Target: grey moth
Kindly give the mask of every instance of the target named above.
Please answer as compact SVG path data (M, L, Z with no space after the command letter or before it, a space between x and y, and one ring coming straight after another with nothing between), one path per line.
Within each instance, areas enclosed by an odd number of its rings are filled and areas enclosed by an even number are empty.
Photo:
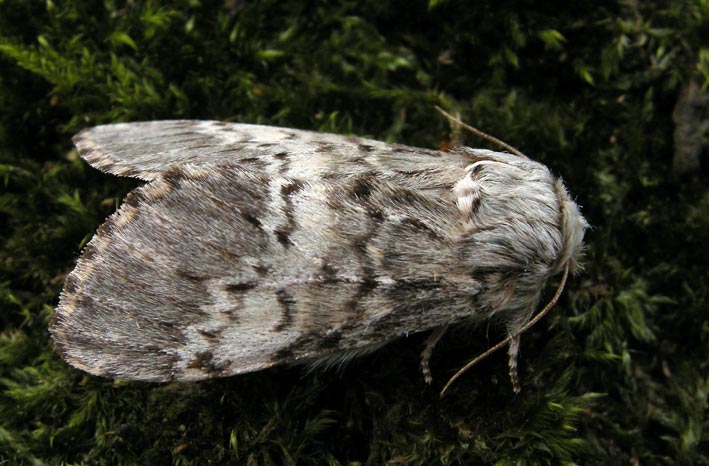
M399 337L436 328L423 354L423 370L429 381L428 362L432 348L448 324L500 319L515 339L510 348L510 367L516 366L519 330L532 318L547 280L568 267L574 268L581 252L586 223L564 186L543 164L511 154L464 147L446 153L354 137L266 126L208 121L177 120L114 124L85 129L73 138L80 155L92 166L107 173L141 179L148 183L132 191L86 246L73 271L68 276L49 327L57 348L69 364L97 376L144 381L189 381L251 372L280 364L304 362L337 363L375 349Z

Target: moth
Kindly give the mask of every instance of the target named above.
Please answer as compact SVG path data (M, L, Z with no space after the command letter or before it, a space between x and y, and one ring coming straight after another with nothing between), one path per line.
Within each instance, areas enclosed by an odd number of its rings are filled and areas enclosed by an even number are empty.
M497 319L506 326L510 344L510 369L515 385L519 333L532 318L547 280L565 269L576 268L587 224L565 187L543 164L513 154L464 147L446 152L387 143L362 138L275 127L210 121L175 120L112 124L83 130L73 140L82 158L102 172L144 180L148 183L132 191L86 246L66 281L49 328L57 349L68 363L88 373L111 378L157 382L197 380L251 372L277 365L303 362L336 364L378 348L404 335L435 329L421 356L426 381L431 379L428 361L435 344L449 324Z

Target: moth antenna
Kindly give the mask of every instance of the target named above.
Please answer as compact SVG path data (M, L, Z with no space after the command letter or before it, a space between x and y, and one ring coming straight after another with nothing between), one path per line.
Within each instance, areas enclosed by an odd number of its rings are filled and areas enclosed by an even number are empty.
M469 362L452 376L440 392L440 397L443 397L445 393L455 380L459 378L464 373L478 363L517 338L523 333L533 326L551 310L557 302L563 292L570 269L569 263L567 263L564 268L561 280L554 295L544 308L532 319L520 329L480 355Z
M517 149L495 137L488 134L474 127L463 122L459 119L449 114L439 106L435 106L437 111L450 120L460 125L474 134L482 138L500 146L503 148L516 155L523 158L528 158L527 156Z

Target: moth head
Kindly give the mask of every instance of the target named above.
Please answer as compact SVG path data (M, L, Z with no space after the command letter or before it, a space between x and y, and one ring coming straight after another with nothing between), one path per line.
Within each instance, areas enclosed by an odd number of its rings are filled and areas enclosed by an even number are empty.
M578 205L573 201L561 179L554 176L547 167L526 157L480 149L463 148L473 162L465 168L465 176L455 184L452 191L459 211L463 218L465 234L473 234L494 229L505 231L515 230L516 237L528 236L530 244L535 243L535 250L553 265L551 272L557 275L568 263L572 271L578 270L583 248L583 237L588 224L581 214ZM525 245L521 244L520 251L524 252Z
M548 266L543 282L551 276L563 271L562 277L553 298L531 319L531 312L508 324L509 336L461 368L446 384L440 393L442 397L451 384L466 371L491 354L508 344L510 375L515 393L519 393L520 387L517 372L517 359L520 335L530 328L552 309L563 291L569 271L577 271L583 248L583 237L588 224L582 216L578 206L571 198L561 179L555 178L544 165L533 161L512 146L465 123L436 106L437 110L451 121L475 134L508 150L511 154L464 148L473 162L466 169L466 176L456 183L452 191L457 199L457 206L463 216L465 227L470 232L484 228L503 231L502 238L506 227L501 221L494 223L495 211L499 217L502 212L520 228L516 233L526 230L520 237L525 237L534 247L525 250L524 243L511 254L533 250L532 256ZM504 249L511 244L503 240L499 245L495 245L492 249ZM536 305L540 291L532 301ZM484 211L489 206L490 212Z
M557 265L560 272L567 263L572 273L578 272L582 267L580 260L583 254L584 248L583 240L585 232L589 225L581 213L578 204L572 199L561 178L556 181L556 190L561 210L561 215L560 228L563 238L563 244Z
M515 312L508 323L509 336L479 357L474 359L454 375L445 386L441 394L464 372L495 351L509 344L509 358L510 374L515 392L519 392L520 388L517 372L517 357L520 335L541 319L553 306L562 292L568 272L579 268L579 260L583 250L583 235L588 226L577 204L572 200L561 179L554 177L546 166L525 157L486 150L467 149L472 162L465 170L465 176L455 184L452 191L463 220L463 233L474 246L470 251L476 257L471 263L504 267L505 257L514 256L517 263L521 257L529 264L531 275L515 282L514 290L521 286L520 292L531 300L524 301L531 305L521 313ZM532 319L532 315L546 279L563 271L563 276L554 298ZM496 289L494 295L501 295L507 298L495 312L504 311L509 305L519 311L520 300L514 300L515 293L497 293ZM539 287L532 290L524 289L537 283ZM538 280L527 280L534 275Z

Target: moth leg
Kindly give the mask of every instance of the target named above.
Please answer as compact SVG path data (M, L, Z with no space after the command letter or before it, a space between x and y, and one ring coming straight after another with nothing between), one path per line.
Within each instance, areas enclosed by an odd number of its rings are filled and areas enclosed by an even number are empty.
M428 385L432 383L432 378L429 363L432 352L435 346L448 329L448 325L445 325L438 328L430 335L426 341L425 346L421 354L421 367L425 381Z
M508 350L508 354L509 358L508 362L510 379L512 384L514 393L518 395L521 391L521 386L519 381L518 370L518 360L520 340L520 335L512 338Z

